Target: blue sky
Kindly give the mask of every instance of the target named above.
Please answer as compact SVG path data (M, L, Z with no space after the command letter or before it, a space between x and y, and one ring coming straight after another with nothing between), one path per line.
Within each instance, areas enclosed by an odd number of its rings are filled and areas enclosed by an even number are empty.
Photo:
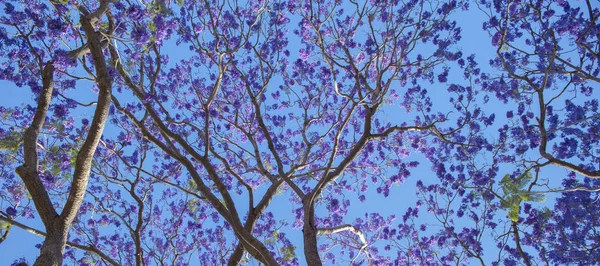
M431 169L431 164L420 155L416 154L407 158L407 160L415 159L421 162L419 166L411 171L412 175L405 183L394 187L388 198L371 190L374 194L369 196L367 201L363 203L357 200L355 196L347 195L353 202L347 218L348 223L353 222L355 218L363 217L366 212L380 212L383 216L394 215L399 218L409 206L413 206L418 199L415 195L415 183L420 179L426 182L430 180L435 182L436 178ZM481 29L481 23L485 18L479 10L471 9L467 14L459 13L453 14L462 28L463 38L458 46L462 49L465 54L475 53L482 67L486 67L486 61L493 56L494 49L491 45L487 33ZM31 260L39 253L34 245L42 242L42 237L32 235L14 226L8 239L0 247L0 255L6 263L23 256ZM276 213L277 217L287 221L289 230L284 230L296 246L296 254L302 258L303 251L302 244L302 231L291 229L294 219L290 209L300 207L289 202L287 193L276 197L267 210ZM0 97L0 106L14 106L23 103L32 104L30 91L28 87L18 88L5 81L0 81L0 93L11 97ZM442 103L448 102L445 84L433 84L429 89L431 98ZM170 41L164 50L169 51L170 63L176 62L181 58L185 58L187 49L175 48L168 48L175 45ZM393 120L396 115L400 118L406 114L401 106L386 106L386 116ZM33 228L43 230L43 226L39 220L20 220ZM321 203L317 210L316 216L325 215L327 211ZM91 95L74 92L74 96L91 99ZM292 51L299 49L292 45L296 42L291 41L292 46L288 49ZM289 32L291 40L298 38ZM244 201L246 197L240 197L239 200ZM456 82L464 82L459 78ZM449 82L455 82L451 77ZM432 225L437 221L431 220ZM390 169L390 176L394 169ZM240 206L246 205L240 202ZM180 51L175 53L170 51Z
M411 155L407 160L413 159L422 162L419 166L412 170L412 174L405 183L394 187L388 198L376 193L372 188L373 195L364 203L359 202L354 195L346 195L352 199L353 204L346 219L349 224L357 217L363 217L365 212L380 212L384 217L394 214L399 219L407 208L413 206L418 199L415 195L415 184L418 180L422 180L426 183L436 182L435 174L431 169L431 164L425 160L422 155ZM489 69L487 61L494 57L495 47L492 47L488 33L482 30L481 24L485 19L484 15L472 5L471 10L465 13L455 13L454 16L462 28L463 38L458 45L462 50L464 54L475 54L481 68L486 71L493 71ZM18 258L26 257L31 263L38 253L34 245L42 242L42 237L32 235L14 226L10 235L6 241L0 245L0 257L3 261L9 263ZM301 264L303 264L302 237L301 231L290 229L294 219L290 209L299 207L289 202L286 194L277 196L267 210L276 213L276 218L286 220L289 225L285 231L296 246L296 254L300 257ZM0 98L0 106L17 106L22 103L32 104L29 87L17 88L8 82L0 81L0 94L5 96ZM486 104L486 111L496 112L496 124L502 124L507 106L492 98L489 104ZM446 84L435 84L428 88L435 102L447 102ZM547 177L553 180L560 180L568 172L551 167L543 171ZM386 115L393 120L397 116L404 116L404 111L400 107L390 106ZM21 220L20 221L32 227L43 230L41 223L37 220ZM427 215L423 215L419 223L429 223L433 225L438 222ZM176 62L177 57L185 58L185 52L171 54L171 62ZM449 82L465 83L461 76L450 77ZM326 210L323 205L317 208L316 216L325 215ZM506 166L500 173L508 173L513 170ZM174 48L168 49L170 51L185 51L188 49ZM494 250L495 243L490 240L489 244ZM488 254L490 260L496 254ZM544 204L551 204L551 200ZM391 169L389 174L394 174ZM297 46L289 49L294 50Z

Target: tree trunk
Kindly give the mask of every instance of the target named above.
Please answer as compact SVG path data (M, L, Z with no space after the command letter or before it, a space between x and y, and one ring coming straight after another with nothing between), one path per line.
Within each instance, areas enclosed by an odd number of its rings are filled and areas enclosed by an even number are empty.
M306 261L309 266L321 266L322 264L318 249L317 242L317 229L314 224L314 211L313 204L306 202L304 208L304 223L303 228L304 248L304 252Z
M50 226L47 226L47 234L42 246L40 250L40 254L33 265L36 266L62 266L63 258L63 254L66 243L68 233L68 229L61 225L56 223L56 222Z

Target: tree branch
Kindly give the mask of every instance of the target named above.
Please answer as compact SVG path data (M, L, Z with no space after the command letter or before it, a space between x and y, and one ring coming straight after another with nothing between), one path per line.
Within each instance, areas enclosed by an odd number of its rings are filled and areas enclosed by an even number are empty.
M108 117L109 108L111 103L112 87L112 79L108 72L106 65L106 60L103 53L100 36L97 34L93 25L93 17L85 16L81 16L81 22L82 26L87 36L91 54L92 54L94 66L96 70L96 81L99 87L98 100L98 104L94 114L88 134L82 146L79 151L76 159L73 180L68 198L64 208L60 216L62 220L69 224L75 217L85 194L92 164L92 160L101 137ZM106 1L102 1L101 7L106 4ZM94 14L100 11L100 7ZM103 13L107 10L103 10L102 15Z
M20 166L16 168L16 172L22 179L33 200L35 206L44 224L50 224L53 219L58 216L53 206L50 198L40 178L38 170L38 162L37 145L38 137L45 121L51 100L54 87L54 68L51 62L47 62L42 72L42 88L38 99L36 111L30 126L26 130L23 137L23 143L24 163Z
M97 255L104 260L113 265L121 265L113 259L108 255L104 253L96 247L92 245L87 245L78 244L67 240L66 244L71 247L96 254ZM34 235L45 237L47 234L44 232L31 227L11 219L1 216L0 215L0 220L6 222L23 230Z
M360 230L353 226L349 224L345 224L345 225L336 226L336 227L325 228L321 228L317 230L317 234L319 235L326 234L333 234L345 231L349 231L353 233L358 236L363 245L361 246L361 250L367 247L368 244L366 239L364 235Z

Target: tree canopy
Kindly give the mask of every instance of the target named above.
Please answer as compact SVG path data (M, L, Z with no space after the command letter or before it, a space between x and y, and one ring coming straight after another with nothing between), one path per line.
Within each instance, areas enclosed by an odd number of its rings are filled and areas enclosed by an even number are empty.
M3 101L0 110L0 254L10 251L9 242L35 249L16 256L13 264L42 265L400 265L591 265L600 261L600 114L598 110L600 59L600 10L597 2L540 0L423 1L330 0L248 1L226 0L172 1L0 0L0 77L3 94L24 96L24 102ZM40 237L38 242L19 242L13 236L18 229Z

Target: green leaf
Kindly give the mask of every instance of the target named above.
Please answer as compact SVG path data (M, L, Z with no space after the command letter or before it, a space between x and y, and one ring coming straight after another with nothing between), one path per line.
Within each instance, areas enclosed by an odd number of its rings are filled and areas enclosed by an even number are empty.
M508 216L511 221L516 222L518 221L519 217L519 205L512 205L508 211Z
M187 180L187 183L185 188L190 191L194 192L198 192L199 191L198 186L193 179L191 179L191 178Z
M53 176L59 176L61 172L61 169L59 164L58 163L54 163L51 167L50 171Z
M263 164L264 166L267 171L271 171L273 168L273 166L268 162L270 161L264 160L263 159Z
M536 193L535 194L528 191L528 187L533 178L532 173L527 172L513 179L509 174L505 175L499 183L502 188L504 196L501 200L501 208L507 210L507 216L513 221L517 223L519 216L520 205L522 201L537 202L541 202L545 201L545 195Z
M157 28L156 27L153 21L150 21L147 26L148 26L148 29L152 32L156 31Z
M189 209L191 213L195 213L196 211L197 199L191 199L187 204Z
M8 236L9 235L12 224L1 221L0 222L0 243L2 243Z
M105 30L108 29L109 25L107 22L105 22L101 24L100 27L101 30Z
M292 245L286 248L280 248L280 252L282 253L284 257L284 261L286 261L291 260L295 258L295 246Z
M5 111L2 115L2 119L4 120L10 117L11 115L12 117L13 111L9 109Z
M7 135L4 139L0 139L0 151L9 151L14 153L14 152L18 151L21 142L22 136L22 134L15 131L9 131Z
M77 160L78 151L75 147L71 147L71 149L69 151L69 160L72 167L75 168L75 167Z
M0 229L5 230L11 227L11 224L0 220Z

